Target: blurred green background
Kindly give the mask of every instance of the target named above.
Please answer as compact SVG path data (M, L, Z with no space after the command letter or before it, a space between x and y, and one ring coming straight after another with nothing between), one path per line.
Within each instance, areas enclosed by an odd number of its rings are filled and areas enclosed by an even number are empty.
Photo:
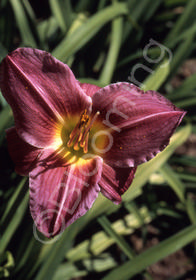
M52 280L87 279L121 280L130 279L152 279L159 280L196 279L195 259L196 260L196 103L196 0L126 0L122 1L62 0L0 0L0 61L9 52L19 47L33 47L49 51L58 59L68 64L80 81L104 86L112 82L123 81L133 82L144 89L158 90L177 106L188 112L183 122L171 140L170 145L153 159L139 167L132 186L123 197L123 204L116 206L100 195L91 210L67 229L61 236L49 241L36 231L28 207L28 178L22 178L15 173L13 164L8 154L5 136L5 129L13 125L12 112L0 94L0 218L0 279Z

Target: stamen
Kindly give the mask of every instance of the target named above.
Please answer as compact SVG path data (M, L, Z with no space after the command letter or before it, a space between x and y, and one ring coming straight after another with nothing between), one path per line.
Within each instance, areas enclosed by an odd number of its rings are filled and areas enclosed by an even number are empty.
M74 146L73 145L74 150L78 151L80 148L78 145L79 144L80 134L78 134L77 138L76 138Z
M81 114L79 122L77 124L71 133L69 137L69 141L67 143L67 147L69 148L73 146L73 148L76 152L77 151L81 148L79 147L83 148L83 152L86 153L88 152L88 144L89 132L93 124L97 118L100 113L99 111L95 113L95 114L89 123L89 116L87 115L87 111L85 108L85 111Z
M78 123L72 132L69 137L70 138L68 142L67 141L67 146L69 149L72 145L73 147L74 141L74 140L77 134L78 134L79 128L79 123Z
M89 135L89 131L87 135L88 136L86 136L83 148L83 152L86 153L88 152L88 143Z
M69 137L70 138L67 144L67 147L69 147L73 146L75 137L80 133L79 139L78 136L76 141L79 142L81 140L83 132L82 133L83 129L83 128L87 123L89 119L89 116L87 115L87 111L85 108L85 111L81 114L79 122L77 124L71 133Z
M69 160L69 164L75 163L77 161L77 157L75 156L74 156Z
M61 152L63 160L64 160L64 165L62 166L67 166L75 162L76 162L76 156L73 156L71 152L69 151L67 151L64 147L64 151Z
M80 125L80 121L75 127L71 133L69 137L70 138L68 143L71 142L72 142L76 135L79 127Z
M70 151L66 151L64 155L63 154L63 158L65 158L69 156L70 155Z
M83 142L85 141L87 134L90 130L90 129L100 113L98 110L91 120L89 124L84 132L82 137L80 146L82 147L83 146Z
M82 126L80 129L80 131L78 141L79 143L81 141L84 131L84 127Z

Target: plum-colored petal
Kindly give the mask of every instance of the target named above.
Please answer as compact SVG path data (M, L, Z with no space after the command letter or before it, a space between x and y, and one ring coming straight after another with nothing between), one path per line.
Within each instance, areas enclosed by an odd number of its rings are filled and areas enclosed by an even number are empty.
M19 135L30 144L41 148L49 146L54 140L54 134L55 126L62 120L72 118L74 114L79 114L85 109L89 110L91 106L91 98L85 94L79 85L69 67L56 59L46 52L39 50L27 48L19 48L7 56L0 65L0 88L5 98L12 108L14 116L16 128Z
M7 130L6 133L7 140L9 153L15 165L15 171L19 174L24 176L28 175L31 170L36 166L39 156L42 152L42 150L30 145L20 138L17 133L15 127L14 127Z
M82 88L86 95L90 96L91 98L94 94L95 93L101 89L99 86L91 84L85 83L79 83L80 87Z
M81 162L67 166L48 169L41 165L35 169L30 174L30 207L31 213L37 227L45 236L49 237L54 236L61 232L78 218L85 214L92 205L100 190L98 183L100 179L102 170L102 162L101 158L97 157L96 158L87 160L81 164Z
M116 166L123 167L127 166L131 167L136 166L150 159L165 148L168 144L171 136L185 114L185 112L177 108L168 100L155 91L150 91L144 92L132 84L126 83L117 83L99 90L99 92L95 93L92 98L93 102L93 111L100 111L100 117L105 125L108 133L110 133L108 148L104 147L103 152L98 149L98 154L102 154L105 161L112 166ZM98 136L101 137L101 131ZM103 135L105 136L104 130Z
M105 163L103 165L102 173L102 177L99 183L101 190L102 194L112 201L116 204L120 203L122 199L121 196L130 186L134 177L136 171L136 167L132 168L133 167L123 168L113 168Z

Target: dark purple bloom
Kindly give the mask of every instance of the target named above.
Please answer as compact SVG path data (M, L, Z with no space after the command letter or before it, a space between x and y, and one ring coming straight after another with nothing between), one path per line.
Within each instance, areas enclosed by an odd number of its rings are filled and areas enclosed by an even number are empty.
M155 91L144 92L132 84L123 82L109 85L103 88L88 84L80 84L75 78L68 66L55 59L48 52L27 48L20 48L8 55L0 65L0 88L5 98L12 108L16 126L7 130L7 137L10 154L16 166L16 172L22 175L29 175L30 195L30 210L36 225L41 232L48 237L55 236L81 216L91 207L99 192L117 204L121 202L121 196L130 186L138 165L151 159L168 145L170 137L183 118L185 112L177 108L169 101Z

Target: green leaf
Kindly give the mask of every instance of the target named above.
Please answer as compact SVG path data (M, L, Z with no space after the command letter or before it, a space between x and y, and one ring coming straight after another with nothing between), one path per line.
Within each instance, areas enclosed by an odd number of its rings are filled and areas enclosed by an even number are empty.
M102 280L126 280L130 279L135 275L141 272L146 268L156 262L175 252L191 242L196 239L196 225L192 225L187 227L171 237L152 247L134 258L133 260L129 261L108 273Z
M131 31L132 33L131 35L135 37L140 33L142 34L144 30L141 25L143 24L151 18L160 4L161 4L162 0L150 1L152 0L146 0L140 1L139 5L137 0L128 0L127 3L129 9L129 13L128 20L123 30L123 42L124 42L129 38Z
M175 102L175 105L180 108L184 108L194 106L196 105L196 97L191 97L193 98L189 98Z
M187 4L187 0L165 0L164 3L165 6L170 8L170 7L182 5L186 5Z
M71 25L72 21L72 12L70 0L50 0L50 2L51 10L55 17L63 33L64 33L68 30Z
M103 9L106 5L107 0L100 0L98 4L97 10L99 10Z
M187 213L191 222L193 223L191 224L196 224L196 211L195 204L194 195L190 193L189 193L187 197L187 201L186 203L187 209Z
M10 7L10 3L9 5L7 0L4 1L2 0L0 2L2 5L2 10L0 7L0 40L1 46L6 47L4 48L9 49L13 47L13 40L15 25L15 21L10 19L14 18L13 17L13 12Z
M183 180L189 181L192 182L196 182L196 175L184 174L179 173L178 175L180 179L181 178Z
M10 276L10 272L13 268L15 264L14 259L12 255L9 251L7 251L1 256L0 261L0 278L4 279Z
M193 43L195 42L196 32L196 31L194 28L191 33L186 37L186 39L183 43L179 44L178 48L177 48L173 54L173 55L170 66L170 74L169 79L171 79L178 69L185 59L188 58L188 57L192 51L193 51L194 47Z
M196 24L193 24L191 27L186 30L182 32L177 36L171 39L168 43L164 43L164 45L171 49L173 49L177 44L185 41L187 37L188 37L196 31ZM136 59L142 58L144 53L144 50L139 49L139 50L129 55L120 61L120 63L116 66L121 67L130 62ZM155 57L160 55L160 47L152 47L148 49L147 54L149 56L155 56Z
M162 84L163 84L167 77L170 72L170 61L167 59L165 59L153 72L153 73L149 75L147 79L143 82L143 84L141 88L146 91L149 90L158 90Z
M98 222L99 222L106 232L108 234L112 237L116 244L120 245L119 246L128 258L131 259L133 258L134 254L128 243L126 242L124 238L117 233L112 227L109 221L106 216L102 216L98 218Z
M191 167L196 167L196 157L192 156L183 155L183 156L179 158L180 157L173 157L171 161L173 164L173 162L176 163L184 165L193 166Z
M10 107L9 106L5 106L3 110L0 113L0 130L1 132L6 128L9 123L10 125L11 120L13 119L13 115Z
M73 263L71 262L67 262L60 265L56 271L53 279L51 280L67 280L74 279L78 277L87 276L87 279L90 272L94 273L97 272L101 272L112 268L116 266L117 264L114 258L109 254L104 253L100 255L96 258L90 258L79 262L77 266Z
M5 106L1 112L0 113L0 133L1 131L0 136L0 144L1 144L5 137L5 129L11 126L12 124L13 126L13 115L11 110L9 106L8 107L6 103Z
M112 21L112 26L111 41L109 50L107 58L102 71L99 79L101 83L105 84L106 85L110 83L115 69L116 64L120 49L121 45L122 36L123 30L123 21L122 17L120 17Z
M76 4L75 11L78 12L83 12L89 9L93 2L88 0L79 0L81 1L77 1L77 6Z
M90 18L81 26L68 36L64 38L60 44L53 50L52 55L61 60L64 61L73 54L80 49L99 31L105 24L113 19L118 16L123 15L128 13L127 6L123 3L117 3L100 11Z
M56 243L55 240L50 244L46 254L42 258L43 262L39 270L36 275L35 280L46 280L44 279L50 280L52 279L54 274L57 267L63 259L65 254L70 248L76 235L85 225L85 217L83 218L82 216L82 218L78 220L64 231L63 234L58 237Z
M85 240L70 250L69 250L65 256L69 261L74 262L87 258L89 258L93 256L97 256L102 253L112 245L116 241L111 236L105 233L105 231L98 231L93 235L91 239L89 239ZM154 216L153 215L146 207L142 207L138 209L138 213L135 216L135 212L124 216L123 219L120 219L112 223L112 228L117 234L121 236L124 235L129 235L135 231L135 229L136 229L140 228L141 224L139 220L137 215L139 214L142 218L142 220L143 224L147 224L151 222Z
M10 217L14 215L15 211L15 209L17 209L20 203L22 198L24 195L24 187L27 180L26 176L25 178L22 179L15 191L8 202L7 201L7 206L3 215L1 218L0 225L2 226L8 218L8 216Z
M134 201L130 201L130 202L125 203L125 208L137 218L138 222L138 223L140 226L144 225L144 218L141 214L135 202Z
M104 84L102 83L98 80L93 79L89 78L79 78L79 81L82 83L87 83L99 86L100 87L104 87Z
M43 48L43 44L42 37L38 36L40 35L38 31L37 24L37 19L33 9L30 3L29 4L29 0L22 0L22 3L24 7L24 10L27 15L26 17L27 17L29 24L29 28L31 28L31 32L33 37L34 35L34 40L38 42L39 42L39 47ZM37 46L38 48L38 45Z
M178 176L172 169L169 165L165 164L159 168L159 170L162 174L165 179L176 194L181 202L184 203L185 203L185 186L178 177Z
M16 19L17 24L23 41L23 44L27 46L36 48L37 46L37 44L32 33L24 8L20 0L10 0Z
M2 44L0 41L0 62L1 62L3 58L7 55L8 51L6 49Z
M15 232L21 221L24 215L28 205L29 195L29 194L27 191L24 197L21 201L12 218L2 235L0 245L0 254L5 250L7 246Z
M194 90L196 90L196 74L192 74L192 75L185 79L185 80L178 88L173 90L171 94L168 95L170 100L176 100L181 98L185 98L190 94L194 95L195 94Z
M44 45L45 50L48 50L49 48L48 43L54 35L55 34L57 33L58 28L58 24L54 16L52 16L47 19L42 21L38 24L37 29L43 45Z
M185 9L179 18L177 22L176 22L174 27L173 27L165 40L165 44L169 43L170 41L171 40L181 33L184 29L192 24L195 19L196 9L196 1L194 0L190 0L186 2L188 3L187 4Z

